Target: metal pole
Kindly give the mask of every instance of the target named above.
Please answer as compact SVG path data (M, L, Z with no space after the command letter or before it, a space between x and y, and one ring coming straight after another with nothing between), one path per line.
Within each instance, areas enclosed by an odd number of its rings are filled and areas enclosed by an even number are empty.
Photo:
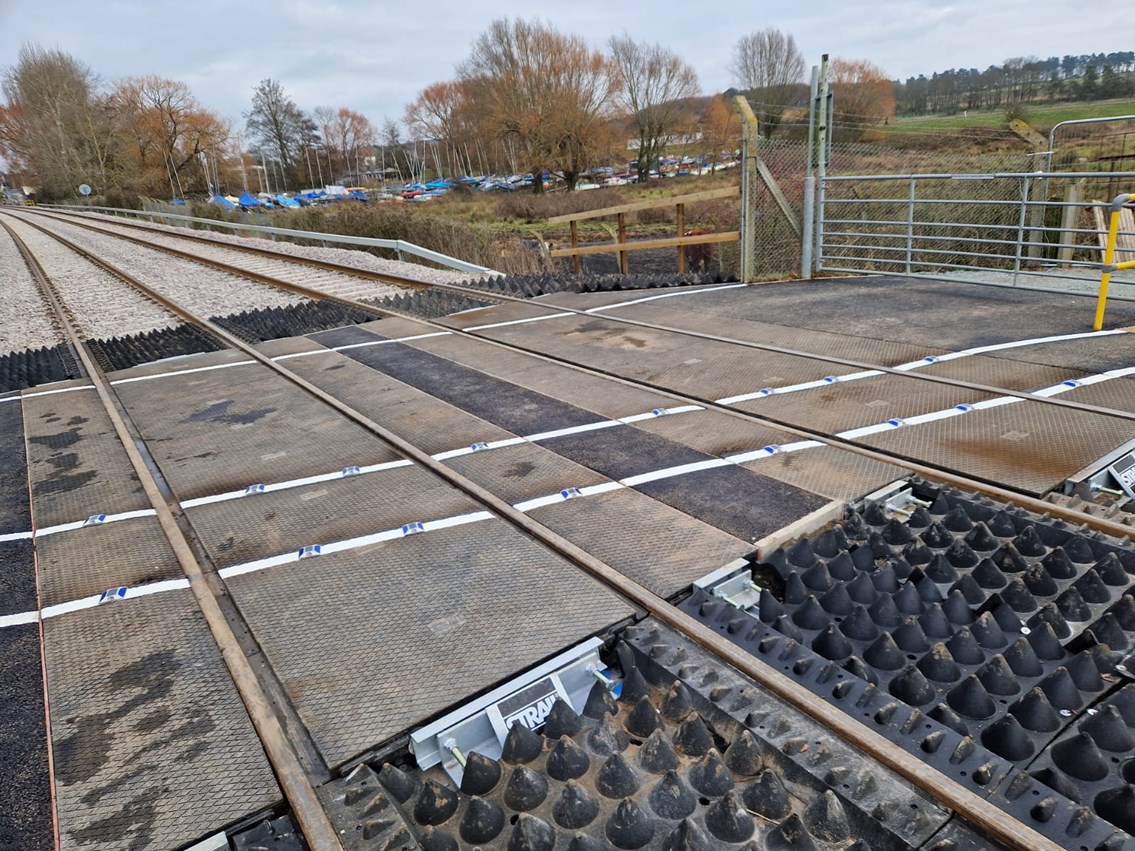
M740 278L743 283L751 283L755 279L756 205L755 197L757 176L758 138L758 121L744 95L737 95L734 99L742 121L744 132L742 147L743 167L741 193L740 242Z
M812 277L815 206L815 137L816 113L818 102L818 89L819 71L818 66L813 66L810 90L810 102L806 174L804 184L804 199L802 244L801 277L807 279Z
M823 244L827 165L829 146L828 141L831 111L829 99L828 66L828 54L823 54L820 69L820 90L818 108L820 115L820 123L817 129L817 207L815 217L815 239L814 262L816 272L822 271L823 265Z
M913 238L916 186L916 180L912 177L909 182L907 227L906 242L905 274L910 275L912 270Z
M1097 331L1102 330L1110 279L1114 264L1121 212L1124 205L1133 199L1131 194L1121 194L1114 199L1111 205L1111 211L1100 285L1093 329Z
M1017 276L1020 271L1026 218L1028 211L1028 204L1030 184L1030 178L1027 174L1022 179L1022 195L1018 223L1013 272L1013 285L1016 286Z

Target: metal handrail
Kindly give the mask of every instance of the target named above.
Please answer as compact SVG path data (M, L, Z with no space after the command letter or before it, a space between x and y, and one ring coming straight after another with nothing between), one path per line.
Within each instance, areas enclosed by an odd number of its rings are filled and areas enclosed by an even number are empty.
M393 250L401 260L403 252L454 270L483 275L502 275L498 271L440 253L403 240L350 236L329 233L304 231L260 225L245 224L179 214L94 206L58 204L43 204L44 208L104 212L119 215L153 217L202 224L234 231L247 231L315 241L350 244Z
M1135 171L1119 172L1053 172L1038 171L1034 172L1018 172L967 174L933 173L854 175L825 176L823 180L828 183L868 181L923 180L931 179L960 181L973 180L1039 178L1084 178L1097 177L1110 179L1119 178L1135 178Z
M1116 247L1118 240L1120 215L1124 207L1135 202L1135 195L1128 193L1121 193L1112 200L1107 239L1106 243L1095 317L1094 329L1098 331L1102 329L1111 274L1118 269L1135 268L1135 261L1115 262Z

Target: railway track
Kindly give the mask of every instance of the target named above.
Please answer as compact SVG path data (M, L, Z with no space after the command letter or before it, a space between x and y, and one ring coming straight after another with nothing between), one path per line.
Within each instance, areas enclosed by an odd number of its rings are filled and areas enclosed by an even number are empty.
M91 249L54 234L55 238L181 321L203 329L223 345L287 382L383 442L404 459L428 472L604 585L636 609L673 628L827 728L1008 847L1041 849L1059 846L838 709L799 687L792 679L749 654L640 583L601 560L371 417L215 324L98 256ZM245 653L220 602L227 596L224 579L201 563L181 509L154 464L135 449L140 433L108 378L85 349L81 318L70 315L42 269L35 274L107 411L141 481L241 693L293 811L313 848L336 848L338 841L313 787L319 780L293 738L288 738L268 696L278 685L264 683L265 673L240 665ZM874 461L895 464L930 479L1016 502L1034 511L1046 511L1113 536L1131 537L1130 528L1069 509L1061 509L982 480L864 445L852 438L730 406L703 395L675 393L674 388L579 364L443 323L425 323L439 333L471 336L483 342L635 388L661 392L686 404L777 429L785 438L769 447L800 441L816 441ZM1023 400L1036 404L1129 421L1135 414L1120 409L1081 403L844 358L831 357L635 320L610 320L606 322L816 362L819 382L831 366L912 378L937 386ZM326 290L298 283L299 274L281 274L279 258L271 258L271 269L237 266L231 253L197 261L309 300L332 299L348 306L375 311L374 302L364 302L332 284ZM485 291L469 287L434 285L464 295L485 298ZM160 249L188 259L192 252L166 244ZM555 311L586 317L594 314L557 306ZM490 293L497 302L525 302ZM33 254L25 247L25 255L34 269Z
M813 377L789 387L755 388L749 396L756 398L842 385L883 376L893 376L980 395L956 405L956 413L966 413L981 401L1013 399L1050 407L1095 414L1135 423L1135 411L1059 398L1057 393L1074 389L1078 382L1034 392L931 374L920 370L940 362L933 355L916 362L894 366L843 357L838 357L622 317L603 312L602 322L681 336L799 360ZM898 463L915 473L965 489L973 489L1001 499L1016 499L1032 510L1053 512L1073 522L1098 523L1099 518L1088 521L1089 514L1074 510L1064 515L1063 507L1032 499L1015 489L1000 487L988 480L939 465L925 464L910 455L884 451L833 431L807 427L807 422L737 408L734 402L718 400L703 394L685 393L671 385L634 378L622 373L599 369L523 345L493 338L484 332L493 328L464 328L415 316L416 321L445 333L475 337L492 344L564 365L573 370L616 380L630 386L662 392L679 400L744 420L770 425L783 432L784 442L816 440L876 461ZM163 249L183 258L238 275L314 300L331 299L349 307L394 316L407 314L360 301L233 264L230 257L223 262L215 258L195 256L191 250L163 244ZM430 284L433 288L473 298L490 299L502 304L532 305L532 301L511 295L452 284ZM594 311L552 304L549 314L594 319ZM1132 533L1122 524L1105 522L1092 527L1109 534L1126 536ZM196 235L178 235L175 239L192 246L215 241ZM420 286L420 282L361 272L378 280ZM360 274L359 270L323 263L320 268L351 275ZM287 256L265 249L247 249L257 258L271 253L282 262ZM138 237L125 237L138 245L156 245ZM87 224L90 229L108 234L112 231ZM540 321L549 316L537 314L526 321ZM127 229L151 230L137 224ZM245 250L231 249L231 256ZM841 369L855 372L832 373Z

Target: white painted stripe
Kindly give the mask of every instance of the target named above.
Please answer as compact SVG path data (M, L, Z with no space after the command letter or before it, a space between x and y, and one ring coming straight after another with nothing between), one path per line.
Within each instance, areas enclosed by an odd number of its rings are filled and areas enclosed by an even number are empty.
M360 548L406 536L402 526L366 535L320 545L321 552L318 558L331 554ZM223 568L217 571L222 578L237 576L285 564L299 561L299 549L289 552ZM486 510L423 522L420 534L492 519L496 516Z
M938 356L931 356L894 367L894 369L905 371L925 367L934 363L953 360L995 351L1000 351L1054 342L1060 342L1102 336L1110 336L1127 332L1119 330L1085 332L1063 335L1058 335L1007 342L977 347L948 353Z
M467 327L462 330L470 332L519 325L578 315L573 312L562 312L514 320Z
M628 487L632 487L659 480L725 466L730 466L730 462L722 458L714 458L703 461L671 467L640 474L622 479L620 483Z
M0 616L0 628L8 627L37 622L41 614L37 611L32 611Z
M705 293L739 288L747 286L746 284L730 284L696 289L677 288L663 293L588 309L584 312L588 314L644 303L667 298L696 296Z
M448 331L441 331L415 335L398 338L380 339L332 347L329 348L328 351L340 352L350 350L394 343L402 343L425 339L447 336L452 336L454 332Z
M522 512L527 512L543 507L564 502L568 497L564 496L565 489L556 493L520 502L514 503L513 507ZM578 488L578 494L570 498L585 497L625 489L626 485L622 483L613 481L600 484Z
M93 390L94 386L89 384L66 388L51 390L31 392L27 392L23 394L22 398L26 399L67 393L84 390Z
M253 360L241 360L234 362L160 373L150 375L117 379L109 383L113 386L178 376L201 373L253 364L258 362Z
M790 443L764 447L760 449L737 453L725 456L725 460L735 464L742 464L756 460L761 460L780 454L784 454L801 451L807 449L827 446L824 442L813 440L804 440Z
M619 420L602 420L596 422L539 433L529 436L525 439L531 442L553 439L559 437L603 429L623 425Z

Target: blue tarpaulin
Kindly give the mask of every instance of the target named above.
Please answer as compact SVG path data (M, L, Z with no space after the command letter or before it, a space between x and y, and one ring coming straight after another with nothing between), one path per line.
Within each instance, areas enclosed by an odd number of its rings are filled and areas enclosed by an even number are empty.
M229 210L235 209L235 205L233 203L223 196L218 194L213 197L209 202L219 206L224 209Z
M249 193L250 192L244 191L239 198L239 203L241 207L260 207L260 201Z

